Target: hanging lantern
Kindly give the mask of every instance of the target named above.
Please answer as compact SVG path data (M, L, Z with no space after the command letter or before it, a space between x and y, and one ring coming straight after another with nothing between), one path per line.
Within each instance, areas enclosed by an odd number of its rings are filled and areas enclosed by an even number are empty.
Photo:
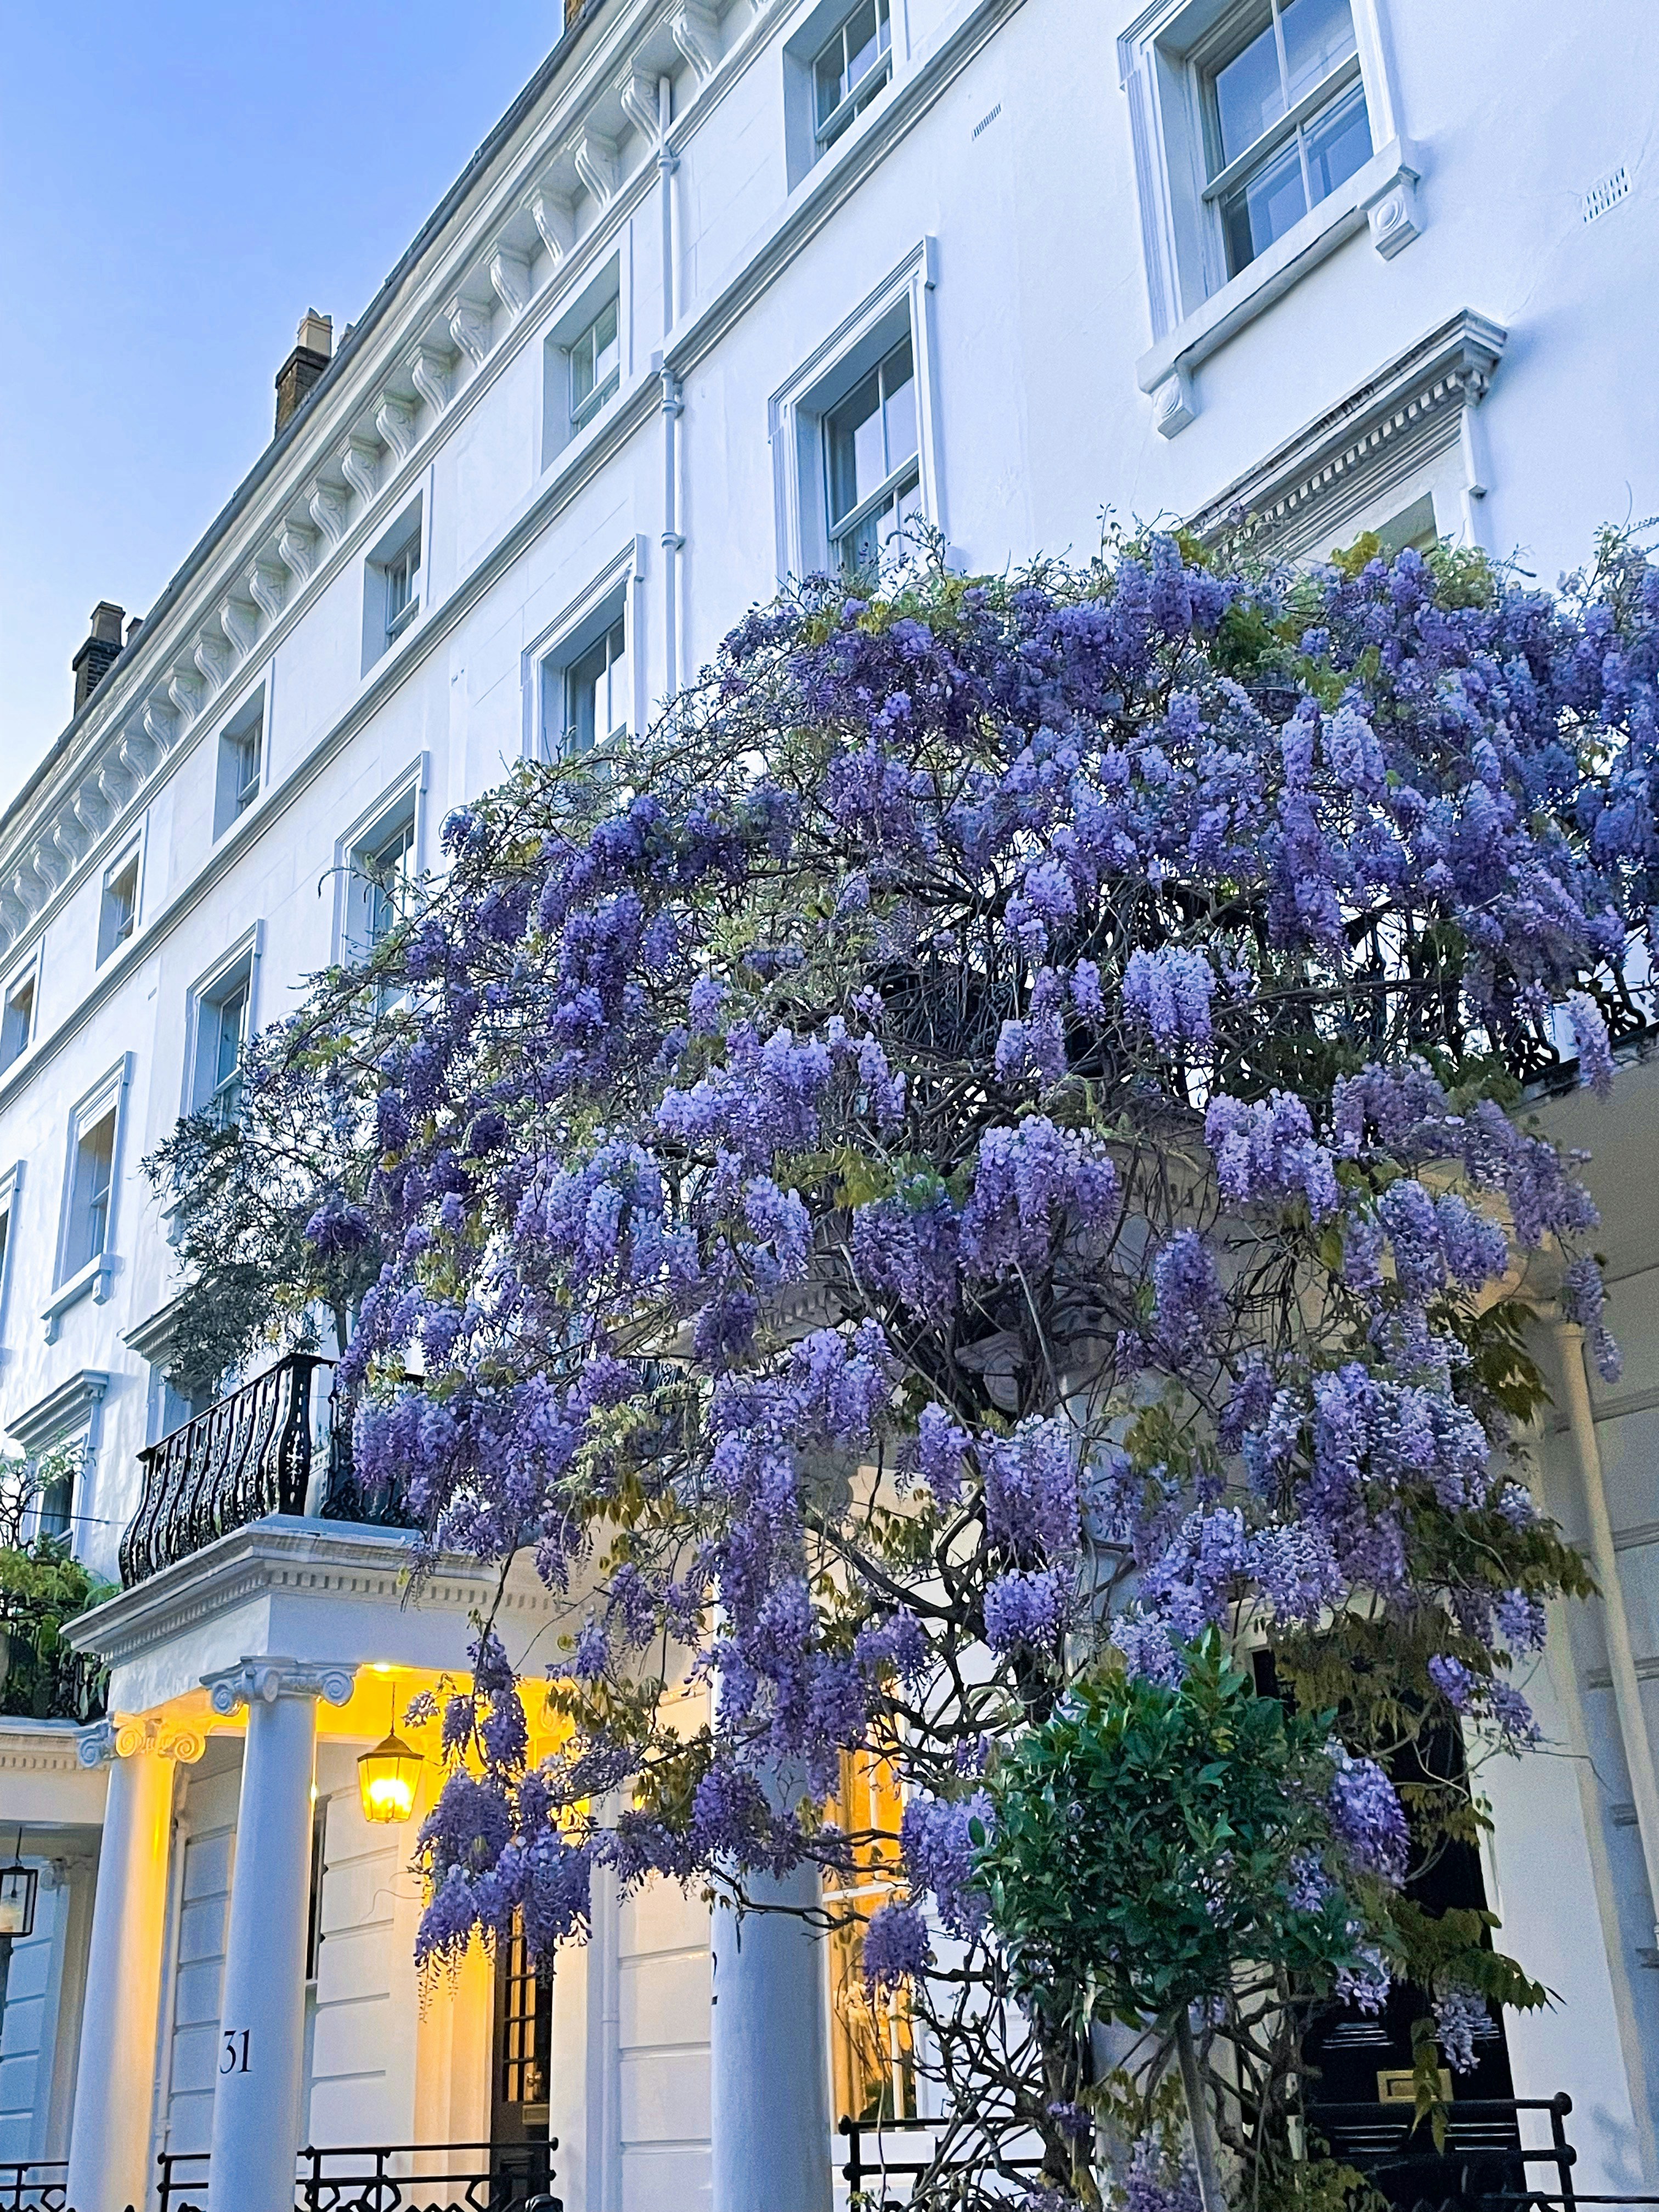
M389 1734L378 1744L360 1756L357 1762L361 1806L366 1820L379 1825L406 1822L412 1815L422 1755L397 1735L394 1690Z
M26 1938L33 1932L39 1880L38 1870L25 1865L21 1859L21 1829L20 1826L12 1863L0 1868L0 1936Z

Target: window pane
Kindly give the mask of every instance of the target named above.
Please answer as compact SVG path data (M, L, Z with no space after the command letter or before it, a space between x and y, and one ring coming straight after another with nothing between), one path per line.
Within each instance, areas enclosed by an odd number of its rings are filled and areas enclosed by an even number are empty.
M573 415L578 414L593 389L593 331L591 328L581 335L570 349L571 403Z
M574 757L590 752L598 737L609 733L604 720L607 705L604 696L609 665L606 639L602 638L569 665L567 674L566 755Z
M875 0L864 0L848 20L845 33L847 56L847 84L850 91L880 57L881 46Z
M1221 148L1220 167L1233 161L1285 113L1286 106L1280 74L1278 49L1273 22L1269 19L1243 52L1216 73L1212 81Z
M414 839L413 823L405 823L383 846L368 856L365 871L368 879L368 933L370 946L380 944L406 910Z
M617 371L619 357L617 307L613 303L605 309L594 325L594 382L596 388L604 386Z
M1255 175L1224 198L1222 212L1227 242L1230 274L1236 274L1307 212L1297 146L1293 139L1265 163Z
M7 1000L0 1020L0 1067L9 1066L21 1054L28 1044L31 1030L34 992L34 981L31 977Z
M1357 82L1304 128L1310 191L1316 203L1329 194L1370 159L1372 147L1363 86Z
M217 1034L214 1077L216 1089L237 1073L243 1040L248 995L246 985L240 986L216 1008Z
M886 438L886 466L889 473L916 453L918 447L916 397L911 349L908 339L883 364Z
M606 641L608 661L608 700L605 735L613 734L626 727L629 715L628 693L629 684L624 621L619 621L612 626Z
M873 369L834 410L828 418L831 525L846 514L881 481L884 475L879 373Z
M65 1256L65 1275L72 1274L104 1252L107 1231L114 1132L113 1109L82 1134L76 1146L73 1168L69 1243Z
M841 34L838 31L819 54L815 65L817 119L820 126L832 114L841 100L842 80L842 49Z
M1289 101L1292 105L1328 74L1340 62L1354 51L1356 43L1349 0L1282 0L1280 13L1287 67Z

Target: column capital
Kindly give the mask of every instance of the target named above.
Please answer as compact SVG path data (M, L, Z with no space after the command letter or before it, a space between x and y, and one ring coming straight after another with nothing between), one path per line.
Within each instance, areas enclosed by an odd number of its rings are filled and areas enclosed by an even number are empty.
M163 1714L138 1717L114 1716L82 1730L77 1739L77 1758L82 1765L90 1768L146 1753L190 1765L202 1759L207 1743L204 1729Z
M201 1677L216 1713L228 1717L244 1705L274 1704L279 1698L321 1698L336 1706L344 1705L351 1695L356 1670L355 1665L333 1662L302 1662L286 1656L245 1656L235 1666Z

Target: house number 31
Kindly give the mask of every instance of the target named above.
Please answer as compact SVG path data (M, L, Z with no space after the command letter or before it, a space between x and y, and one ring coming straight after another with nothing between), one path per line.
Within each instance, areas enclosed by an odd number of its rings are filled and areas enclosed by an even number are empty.
M245 2028L239 2031L227 2028L222 2031L223 2048L218 2069L220 2075L249 2072L249 2051L251 2030Z

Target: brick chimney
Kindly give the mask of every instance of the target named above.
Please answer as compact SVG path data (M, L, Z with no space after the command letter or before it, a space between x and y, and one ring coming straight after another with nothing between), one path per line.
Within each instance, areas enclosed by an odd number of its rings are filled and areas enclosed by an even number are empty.
M124 609L112 602L100 602L90 615L90 634L73 658L71 665L75 678L74 710L78 714L123 649Z
M298 326L295 346L275 379L276 395L275 431L279 434L296 413L328 366L331 356L332 332L331 318L309 308Z

